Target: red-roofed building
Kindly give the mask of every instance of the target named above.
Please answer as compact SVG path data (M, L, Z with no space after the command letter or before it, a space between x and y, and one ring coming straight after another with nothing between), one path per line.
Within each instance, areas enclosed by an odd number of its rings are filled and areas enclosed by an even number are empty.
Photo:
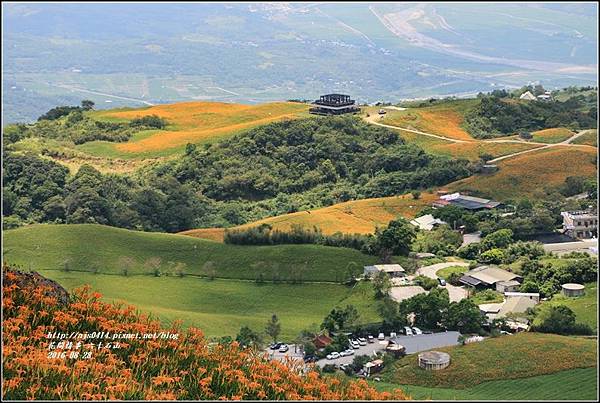
M319 349L323 348L332 343L332 339L329 337L325 335L317 335L313 341L314 345Z

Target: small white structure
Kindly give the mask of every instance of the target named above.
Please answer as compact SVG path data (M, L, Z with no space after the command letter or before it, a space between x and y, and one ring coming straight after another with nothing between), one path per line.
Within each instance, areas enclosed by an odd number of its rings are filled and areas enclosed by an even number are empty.
M520 99L525 100L532 101L530 100L534 100L537 98L529 91L527 91L521 95L520 98Z
M364 277L372 277L380 272L386 272L391 278L404 277L405 275L405 270L401 265L397 264L381 264L383 265L364 266Z
M514 292L519 290L520 284L518 281L514 280L510 280L508 281L501 281L496 283L496 291L503 293L508 292Z
M437 351L429 351L418 354L418 365L422 368L426 370L440 370L446 368L450 363L450 355L446 353Z
M432 214L428 214L416 218L410 221L411 224L423 230L430 231L439 225L446 224L445 222L437 218L434 218Z
M512 298L525 298L529 299L533 301L537 304L540 300L540 294L538 293L513 292L512 292L505 292L504 294L505 298L509 299Z
M567 283L562 285L562 294L568 297L576 297L584 295L585 291L585 289L584 285L575 283Z

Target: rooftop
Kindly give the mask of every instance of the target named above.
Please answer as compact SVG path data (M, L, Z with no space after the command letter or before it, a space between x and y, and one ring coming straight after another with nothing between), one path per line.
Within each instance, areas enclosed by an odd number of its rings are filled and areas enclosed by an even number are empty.
M586 287L584 285L575 283L565 283L567 284L563 284L562 287L563 289L574 290L582 290Z
M441 196L437 204L453 204L466 209L494 208L500 205L501 203L487 199L471 196L463 195L457 192L450 194Z
M405 272L404 268L401 265L397 264L382 264L380 265L366 266L363 268L368 269L373 268L379 271L383 271L388 273L393 272Z
M433 364L442 364L447 363L450 359L450 358L449 354L443 352L435 351L428 351L419 354L419 359L427 362Z
M410 223L424 230L432 230L436 224L437 225L445 224L445 222L439 219L434 217L430 213L416 218L410 221L412 222Z

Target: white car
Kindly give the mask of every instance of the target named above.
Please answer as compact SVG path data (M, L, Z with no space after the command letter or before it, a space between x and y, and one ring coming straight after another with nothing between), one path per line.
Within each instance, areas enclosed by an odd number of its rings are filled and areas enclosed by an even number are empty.
M285 344L282 344L279 349L278 351L281 353L284 353L288 351L289 350L289 346Z
M404 326L405 334L408 336L413 336L413 333L409 326L405 327Z
M378 340L385 340L385 338L384 333L379 333L378 338Z
M366 339L361 337L361 338L358 339L358 340L360 346L365 346L367 345L367 341Z
M373 343L374 341L374 337L372 335L368 335L368 337L367 338L369 343Z
M356 349L360 348L360 345L358 341L356 340L352 340L351 343L352 348Z
M348 350L345 350L339 353L340 355L340 357L344 357L349 355L348 352Z
M391 332L390 334L390 338L395 338L397 336L396 332Z
M415 327L413 327L412 330L415 335L421 335L423 333L419 328Z
M354 351L353 349L349 349L345 351L347 354L348 355L354 355Z
M329 360L340 358L340 353L336 352L332 352L331 354L327 355L327 357L325 357Z

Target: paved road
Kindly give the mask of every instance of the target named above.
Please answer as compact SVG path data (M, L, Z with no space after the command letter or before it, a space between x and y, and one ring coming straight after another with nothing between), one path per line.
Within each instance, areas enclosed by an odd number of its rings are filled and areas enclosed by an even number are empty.
M460 262L446 262L423 267L417 269L416 274L425 276L434 279L438 279L437 272L441 269L454 266L459 266L468 267L470 263ZM452 302L457 302L463 299L468 297L468 292L464 288L455 286L447 283L445 287L448 291L450 300Z
M395 301L400 302L422 293L427 293L427 291L420 286L400 286L396 287L392 287L390 291L390 295Z
M454 331L440 333L416 335L414 336L399 336L395 338L396 342L404 346L407 354L419 352L441 347L454 345L458 344L458 338L461 333ZM381 342L377 340L373 343L363 346L356 350L354 355L343 357L333 360L324 359L317 361L317 365L322 367L327 364L334 364L338 365L351 363L357 355L372 355L377 351L384 350L390 337L386 337L386 340Z

